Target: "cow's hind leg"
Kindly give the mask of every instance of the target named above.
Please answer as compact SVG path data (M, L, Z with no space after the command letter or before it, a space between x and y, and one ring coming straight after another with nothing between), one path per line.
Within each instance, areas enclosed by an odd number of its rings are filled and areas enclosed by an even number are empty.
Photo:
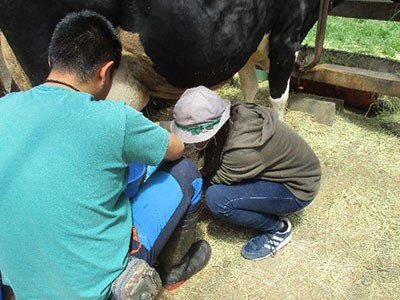
M244 67L239 71L240 85L241 91L245 101L248 102L254 102L256 93L257 93L258 89L258 82L256 74L255 64L253 62L249 61L248 61Z
M15 55L13 50L9 44L3 33L0 30L0 55L3 55L5 65L11 77L15 84L18 88L18 90L28 90L32 88L32 84L28 77L22 68Z
M278 111L280 120L284 121L283 120L284 115L287 101L289 96L289 82L296 58L296 52L288 52L284 57L280 52L278 57L270 56L269 88L270 90L270 101L273 108Z
M239 74L241 91L243 95L245 101L250 102L254 102L255 96L258 90L258 81L256 73L256 65L260 66L264 71L269 72L269 59L268 55L269 51L269 34L266 34L260 43L256 51L252 55L249 59L245 66L238 72Z

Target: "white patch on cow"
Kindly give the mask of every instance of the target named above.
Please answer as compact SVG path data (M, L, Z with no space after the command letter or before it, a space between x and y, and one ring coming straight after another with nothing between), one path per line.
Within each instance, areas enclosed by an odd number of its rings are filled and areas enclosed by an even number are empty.
M284 121L284 117L286 106L287 101L289 96L289 86L290 78L289 78L286 89L282 96L279 98L273 98L270 96L269 98L273 109L274 109L278 112L279 118L282 121Z
M264 36L264 37L257 49L257 50L250 58L244 67L239 71L239 75L242 93L245 101L248 102L254 102L256 94L258 90L258 82L255 69L255 65L260 65L264 71L269 72L269 34ZM282 122L284 120L284 116L287 102L289 97L289 87L290 79L289 77L286 89L280 98L273 98L270 96L269 98L272 108L278 112L279 118ZM300 51L295 51L295 62L297 59Z
M261 66L264 71L269 72L269 34L266 34L257 49L255 53L251 56L246 64L239 72L240 81L241 85L241 90L245 101L250 102L254 102L255 96L258 90L258 82L255 69L255 65ZM283 122L287 102L289 95L289 78L286 89L280 98L273 98L270 96L269 98L272 108L278 112L279 118ZM296 51L295 56L297 60L298 53Z
M286 106L289 96L290 76L287 83L287 86L285 91L281 96L280 98L272 98L271 96L269 97L272 107L278 112L279 118L282 121L284 121L284 115L286 110ZM299 51L296 51L294 55L295 60L296 62L299 54Z
M13 51L3 33L0 30L0 40L1 50L4 60L6 67L9 72L11 77L20 90L29 90L32 86L31 82L19 63Z

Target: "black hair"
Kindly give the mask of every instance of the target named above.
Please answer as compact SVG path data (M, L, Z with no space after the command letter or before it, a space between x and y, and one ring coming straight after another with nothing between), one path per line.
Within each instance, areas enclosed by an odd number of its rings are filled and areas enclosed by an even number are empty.
M54 30L48 50L51 69L60 69L75 73L78 78L86 82L92 77L97 69L104 63L108 61L114 61L114 70L118 68L120 63L122 46L119 37L111 23L103 16L95 12L87 10L70 13L63 18L56 26Z
M214 175L221 163L223 155L223 150L231 128L231 122L229 118L215 135L209 143L206 148L199 153L199 157L204 157L204 162L203 167L200 172L205 183L205 185L208 185L210 179Z

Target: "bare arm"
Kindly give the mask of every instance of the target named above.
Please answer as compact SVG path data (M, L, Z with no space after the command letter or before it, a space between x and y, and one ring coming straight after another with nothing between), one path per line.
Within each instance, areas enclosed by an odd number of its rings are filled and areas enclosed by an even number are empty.
M171 133L169 133L169 141L166 153L164 157L165 162L166 161L173 161L178 159L182 157L184 150L184 143L175 135Z
M184 144L176 135L169 132L169 141L167 150L165 155L164 158L165 161L173 161L178 159L183 156L184 148ZM153 122L157 125L160 125L160 122Z

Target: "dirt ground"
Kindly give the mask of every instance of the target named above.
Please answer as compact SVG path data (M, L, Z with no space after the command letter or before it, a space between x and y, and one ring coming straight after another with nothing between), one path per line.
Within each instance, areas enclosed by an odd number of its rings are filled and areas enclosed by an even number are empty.
M255 263L240 256L240 249L256 232L252 230L229 224L217 219L205 207L196 233L212 245L212 257L206 267L174 291L163 290L157 299L164 300L200 300L295 299L399 299L400 263L400 136L386 131L372 118L346 110L336 113L334 125L330 126L317 123L312 115L295 111L288 111L285 116L285 122L299 133L312 147L321 161L323 176L320 192L314 201L302 211L288 216L294 225L292 241L274 256ZM161 109L147 108L147 113L152 120L168 120L172 118L172 106ZM234 102L243 101L238 88L231 86L218 91L222 96ZM267 105L268 88L262 85L255 102ZM188 148L185 154L197 162L192 148Z
M294 227L292 241L274 257L255 262L244 259L240 254L241 246L257 232L220 221L205 208L198 229L198 236L209 241L212 247L212 256L208 265L179 288L173 291L164 290L158 298L167 300L218 299L400 299L400 259L400 138L383 130L374 120L363 115L345 110L336 114L333 126L318 124L310 114L288 110L284 121L299 133L312 147L321 161L323 176L320 192L314 201L301 212L289 215ZM233 86L220 91L221 95L235 102L241 101L240 91ZM171 119L171 107L152 115L153 119ZM264 86L257 95L257 102L266 104L267 91ZM190 148L186 154L196 160Z

